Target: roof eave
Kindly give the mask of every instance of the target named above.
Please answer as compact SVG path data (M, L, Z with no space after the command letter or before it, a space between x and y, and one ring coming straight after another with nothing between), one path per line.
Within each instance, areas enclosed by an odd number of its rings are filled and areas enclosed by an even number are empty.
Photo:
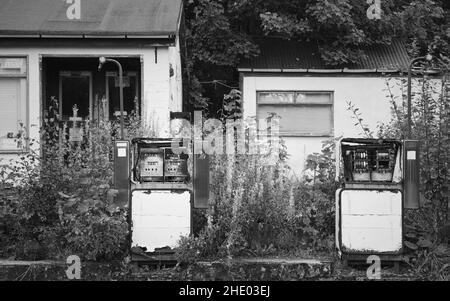
M238 68L238 72L249 73L305 73L328 74L335 74L339 73L352 74L387 73L398 73L403 71L400 69L350 69L346 68L342 69L271 69L249 68Z
M61 40L66 39L91 39L89 40L98 39L106 39L129 40L175 40L175 34L151 34L147 35L141 34L34 34L16 33L10 34L0 33L0 39L57 39Z

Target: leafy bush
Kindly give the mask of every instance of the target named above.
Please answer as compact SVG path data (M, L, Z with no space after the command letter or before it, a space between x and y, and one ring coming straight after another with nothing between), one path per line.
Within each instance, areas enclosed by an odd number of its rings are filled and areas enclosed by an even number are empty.
M405 246L410 250L412 257L411 263L418 273L424 274L431 279L450 279L450 258L448 254L448 239L443 235L449 216L449 204L450 180L448 170L450 159L450 119L450 89L447 76L437 79L424 75L415 81L417 88L412 90L412 137L421 141L420 166L420 182L421 208L417 210L405 210ZM406 79L401 79L396 81L388 80L387 85L392 112L392 122L380 126L378 135L383 138L406 138L408 133L407 122L407 104L406 92L396 96L392 92L393 85L398 85L401 91L406 91ZM448 64L449 60L445 58L443 59Z
M426 224L434 234L448 221L450 182L448 170L448 165L450 161L450 139L449 135L450 113L449 85L446 77L434 80L425 75L417 80L418 88L412 91L412 137L421 141L420 167L421 189L421 208L418 214L411 214L411 219L420 219L419 215L425 216L427 220ZM394 137L403 138L407 137L406 114L406 100L404 94L400 104L398 97L391 94L390 97L393 115L392 122L382 125L379 130L379 137ZM397 83L405 91L406 80L401 80Z
M279 144L271 144L272 150L280 154L272 164L267 164L267 157L260 155L228 155L214 156L212 160L211 173L212 178L210 208L206 213L207 225L196 237L182 238L177 253L179 261L190 262L204 258L218 258L238 256L292 255L328 251L333 248L334 220L334 164L332 164L332 142L325 143L323 154L314 154L322 157L328 163L317 166L318 172L312 183L308 183L293 176L287 164L284 144L281 140Z
M42 138L41 153L32 150L14 163L3 166L0 173L2 177L2 191L0 220L7 220L7 244L14 247L14 252L6 254L25 259L62 258L68 255L76 254L85 259L93 260L110 259L125 252L128 238L128 225L126 217L126 209L115 206L113 197L116 192L110 188L112 180L112 142L117 124L102 121L96 126L83 124L84 140L76 143L68 141L66 135L61 134L60 128L64 130L67 125L58 120L58 102L53 98L53 104L50 108L41 131ZM128 126L128 132L132 132L134 124L132 119ZM30 141L31 146L39 142Z

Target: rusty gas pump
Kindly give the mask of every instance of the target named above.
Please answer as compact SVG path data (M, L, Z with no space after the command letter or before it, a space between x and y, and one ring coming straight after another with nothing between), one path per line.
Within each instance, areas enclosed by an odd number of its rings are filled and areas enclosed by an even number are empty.
M131 239L131 261L171 261L180 236L188 236L192 234L193 217L192 210L207 208L209 195L209 158L199 154L194 154L193 143L188 146L183 145L184 140L172 138L135 138L130 141L116 141L115 146L114 178L116 189L120 191L118 197L119 203L128 204Z
M187 236L192 234L193 217L193 208L204 209L208 207L209 191L209 158L201 153L195 155L193 142L187 146L183 144L187 139L161 138L135 138L130 141L124 139L123 72L123 68L119 61L110 58L100 57L98 69L100 71L105 63L113 63L118 67L119 73L120 107L120 139L114 141L114 187L117 192L116 203L122 206L128 206L131 242L131 260L136 261L153 261L170 260L178 241L181 236ZM181 112L170 112L171 120L180 119L190 123L190 114ZM190 142L194 141L191 133Z
M394 262L397 267L404 254L403 243L404 231L403 233L404 209L415 209L419 207L419 142L415 140L369 139L359 139L347 138L341 140L338 149L337 161L338 173L343 176L342 185L336 192L336 244L339 254L344 261L365 261L369 255L377 255L382 260Z

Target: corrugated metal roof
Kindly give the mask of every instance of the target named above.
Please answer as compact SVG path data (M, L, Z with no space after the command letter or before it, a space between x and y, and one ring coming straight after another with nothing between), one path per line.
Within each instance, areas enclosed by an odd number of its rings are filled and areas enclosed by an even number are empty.
M242 62L238 68L242 71L262 71L275 70L288 72L297 70L299 72L364 72L376 72L402 70L407 70L409 63L409 58L404 44L400 41L394 41L390 46L381 45L368 47L365 51L366 57L355 64L350 64L338 67L332 66L327 66L321 57L316 44L308 42L289 41L275 38L266 38L261 40L256 41L260 48L261 52L259 56L251 60L247 60Z
M71 4L63 0L0 0L0 35L91 35L125 35L148 36L163 36L177 34L182 5L182 0L81 0L81 20L69 20L66 13Z

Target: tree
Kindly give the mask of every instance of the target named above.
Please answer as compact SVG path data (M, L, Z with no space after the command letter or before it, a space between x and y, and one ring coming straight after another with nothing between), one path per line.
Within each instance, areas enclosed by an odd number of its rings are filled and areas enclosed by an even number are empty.
M238 76L236 68L241 60L257 56L259 52L253 38L257 36L275 36L286 39L316 42L323 59L330 66L349 64L356 61L364 56L364 48L376 44L389 44L395 38L403 38L407 40L412 55L429 52L436 54L449 52L450 29L449 25L450 13L450 6L446 1L418 0L381 0L381 12L380 19L369 19L366 14L370 4L360 0L239 0L185 0L186 36L186 60L187 82L190 88L188 94L190 102L194 107L206 107L211 100L211 92L205 94L205 85L201 82L216 83L219 79L234 87L238 87Z

